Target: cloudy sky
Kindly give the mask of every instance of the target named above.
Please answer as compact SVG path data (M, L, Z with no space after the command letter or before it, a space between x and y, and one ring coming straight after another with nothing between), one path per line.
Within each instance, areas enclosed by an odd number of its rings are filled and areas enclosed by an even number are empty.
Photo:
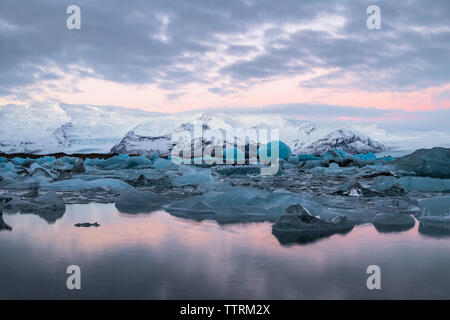
M218 109L235 110L252 108L256 113L265 110L298 114L299 119L327 117L331 119L382 124L394 123L405 126L448 127L450 104L450 0L365 1L361 0L322 1L288 0L131 0L35 0L20 4L15 0L0 0L0 105L39 102L62 102L72 104L114 105L163 112ZM73 3L81 7L81 30L68 30L66 8ZM368 5L377 4L381 10L381 30L369 30L366 25Z

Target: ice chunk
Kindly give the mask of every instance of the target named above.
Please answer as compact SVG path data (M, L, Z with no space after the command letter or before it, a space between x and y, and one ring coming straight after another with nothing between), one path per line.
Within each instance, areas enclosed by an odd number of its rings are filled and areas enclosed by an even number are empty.
M160 171L163 171L169 168L174 167L174 163L170 160L164 159L165 158L160 158L156 160L154 166L155 164L155 168Z
M93 180L88 181L80 179L74 179L58 181L48 184L44 185L43 186L41 182L42 189L50 190L67 191L79 191L93 189L118 190L133 189L132 186L120 180L108 178L99 179Z
M297 158L298 156L298 161L300 162L305 161L320 160L320 158L316 156L309 154L305 154L303 155L298 155Z
M33 200L27 201L16 199L11 200L5 205L5 209L12 211L16 211L20 210L22 214L23 213L33 213L38 215L49 223L53 223L64 215L65 211L65 203L64 199L53 191L52 191L40 196Z
M373 189L380 191L386 190L391 188L394 186L398 186L403 188L408 191L427 192L450 192L450 179L438 179L426 177L417 177L409 176L405 177L397 178L390 176L380 176L373 179Z
M267 163L271 161L277 160L272 155L272 149L273 147L275 151L276 150L278 149L278 158L281 159L287 160L291 155L291 150L288 145L281 141L272 141L262 146L258 149L258 154L260 158L263 162Z
M418 219L424 221L435 221L450 222L450 196L442 196L438 197L435 197L419 201L419 206L421 209L421 213L417 215Z
M35 183L30 185L30 191L24 194L23 197L28 198L37 198L39 195L39 183Z
M366 154L360 154L352 156L356 159L369 160L373 160L377 159L376 155L374 153L370 152Z
M294 164L298 163L299 161L299 157L297 156L290 156L287 160L289 163Z
M405 188L405 189L409 191L430 192L450 192L450 179L439 179L424 177L413 177L409 176L407 177L402 177L398 180L398 184Z
M329 212L324 208L316 203L302 197L297 194L284 190L278 190L272 193L265 190L261 190L248 187L232 186L224 184L218 186L214 189L202 195L199 195L164 206L167 211L172 214L198 220L208 218L214 219L221 223L228 223L248 221L276 221L287 207L291 204L300 203L305 207L316 215L320 212L321 215L332 217L336 215ZM203 211L198 212L195 208L200 204L204 207L203 203L208 207Z
M343 216L335 217L331 221L327 221L315 216L311 215L309 211L300 204L293 204L286 208L283 214L272 227L272 232L282 244L297 243L306 243L314 241L320 238L327 237L337 233L346 233L352 230L354 226L347 217Z
M261 170L259 166L241 165L243 166L228 166L219 168L217 171L220 175L228 176L237 175L242 175L244 176L248 174L258 174L262 171Z
M146 156L144 155L140 155L142 156L134 156L127 159L121 167L122 168L127 169L140 167L138 168L141 168L149 167L153 166L153 162Z
M322 157L323 159L332 160L337 162L344 161L348 159L353 159L353 157L352 156L347 154L341 149L333 149L335 150L331 150L323 154Z
M115 205L120 212L136 214L137 213L144 213L156 210L160 208L164 200L162 196L149 191L133 190L127 190L120 193L119 197L116 198Z
M414 218L409 215L405 214L395 213L380 213L375 216L373 223L375 227L378 231L383 233L390 232L406 231L414 227L415 223Z
M75 174L80 174L85 173L86 169L85 171L84 161L80 158L77 158L76 162L73 165L71 172Z
M172 177L170 181L171 181L172 185L176 186L191 185L197 185L205 183L212 183L215 181L211 174L211 169L198 169L192 166L187 167L185 165L183 169L183 176L178 176Z
M430 149L421 149L417 150L413 153L400 158L395 161L394 165L397 169L413 173L419 176L427 176L437 178L450 178L450 149L448 148L437 147Z
M449 238L450 236L450 222L448 221L435 221L421 220L419 224L419 228L418 230L420 234L431 237L436 238Z
M238 163L244 163L245 157L244 152L239 149L235 147L231 147L227 148L222 151L222 155L228 163L233 162Z

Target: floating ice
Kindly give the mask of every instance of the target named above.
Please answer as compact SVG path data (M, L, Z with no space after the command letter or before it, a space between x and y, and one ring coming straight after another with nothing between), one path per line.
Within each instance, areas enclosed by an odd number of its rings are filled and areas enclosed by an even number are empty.
M352 230L354 226L346 216L339 216L327 221L312 215L310 213L306 208L299 204L293 204L286 208L286 209L281 216L272 227L272 232L282 244L297 243L306 243L314 241L320 238L329 236L338 233L346 233Z
M424 221L435 221L450 222L450 196L440 196L419 201L419 207L421 208L421 212L418 216L418 219Z
M396 185L402 187L408 191L429 192L450 192L450 179L439 179L424 177L415 177L409 176L405 177L397 178L390 176L381 176L373 179L374 184L373 188L377 190L385 190L391 188Z
M409 215L405 214L395 213L380 213L375 216L373 223L376 229L380 232L392 232L405 231L410 229L414 227L415 223L414 218Z
M348 159L353 159L353 157L352 156L347 154L343 151L340 149L333 149L335 150L331 150L323 154L322 157L324 159L331 160L339 162L340 161L344 161Z
M373 160L377 159L376 155L374 153L370 152L366 154L360 154L352 156L356 159L369 160Z
M320 158L316 156L309 154L306 154L302 155L298 155L298 160L299 162L306 161L316 160L320 160Z
M291 150L288 145L281 141L272 141L262 146L258 149L258 153L259 157L263 162L267 163L271 161L277 160L278 159L274 159L275 155L272 156L272 149L277 150L278 148L278 158L281 159L287 160L291 155Z
M450 178L450 148L445 148L437 147L430 149L421 149L417 150L413 153L400 158L395 161L394 164L397 169L413 173L419 176L427 176L437 178Z
M156 160L154 166L155 164L155 168L160 171L163 171L169 168L174 167L174 163L170 160L164 159L165 158L160 158Z
M120 180L108 178L98 179L88 181L77 178L78 179L74 179L58 181L48 184L42 184L41 182L42 189L50 190L67 191L78 191L94 189L115 190L133 189L132 186Z
M235 147L230 147L232 148L227 148L223 150L222 155L228 163L233 162L238 163L236 162L244 163L242 162L246 159L245 158L244 152L243 152L239 149Z
M217 220L222 223L249 221L274 221L280 217L286 207L294 203L300 203L315 215L320 215L326 217L331 218L339 214L331 210L328 210L320 205L297 194L281 189L271 193L265 190L261 190L248 187L232 186L224 184L202 195L194 196L190 198L173 203L163 207L170 213L176 215L200 220L208 218ZM198 206L205 208L200 211Z
M134 214L139 213L144 213L156 210L156 209L160 208L165 198L161 196L149 191L133 190L127 190L120 193L119 197L116 198L115 203L116 208L121 212Z
M71 170L72 173L76 174L80 174L85 173L86 169L85 171L84 161L82 159L78 158L74 164Z
M6 204L4 208L11 211L21 211L21 213L33 213L38 215L49 223L52 223L63 216L65 212L65 203L64 199L53 191L50 191L45 194L38 197L34 199L29 201L17 199L17 198L10 201Z
M261 170L259 166L241 165L243 166L227 166L217 169L217 172L221 175L227 176L238 175L242 175L244 176L250 174L258 174L262 171Z
M192 166L188 165L183 167L183 176L178 176L172 177L170 181L171 181L172 185L176 186L191 185L197 185L205 183L213 183L214 180L211 174L211 169L198 169Z

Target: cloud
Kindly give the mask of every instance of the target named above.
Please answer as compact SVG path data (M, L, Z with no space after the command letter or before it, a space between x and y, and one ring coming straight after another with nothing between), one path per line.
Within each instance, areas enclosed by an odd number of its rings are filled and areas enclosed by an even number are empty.
M14 0L2 0L0 6L0 95L25 95L25 87L49 79L57 79L77 66L78 70L90 70L89 73L76 73L79 79L90 77L126 84L155 84L172 98L188 84L201 84L217 95L228 95L237 88L250 87L262 81L311 73L318 68L329 70L329 74L300 82L299 86L307 88L356 88L369 91L386 90L414 90L450 83L450 66L448 59L450 48L450 3L445 0L425 1L411 0L407 5L385 0L375 2L382 8L382 30L367 30L365 12L368 1L337 1L259 0L195 1L138 0L131 2L112 0L106 4L88 0L77 1L82 13L82 30L67 30L65 23L67 16L64 9L74 1L59 1L39 0L20 5Z

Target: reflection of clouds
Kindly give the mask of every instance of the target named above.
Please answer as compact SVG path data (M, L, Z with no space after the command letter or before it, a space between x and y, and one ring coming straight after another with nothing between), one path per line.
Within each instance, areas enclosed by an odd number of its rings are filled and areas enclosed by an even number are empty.
M9 258L1 262L0 282L7 283L10 291L25 292L39 296L71 297L63 285L59 290L58 282L65 283L64 271L68 264L79 264L84 272L82 295L86 297L139 298L235 298L373 298L365 286L367 265L380 264L383 276L383 297L425 297L442 296L446 293L440 290L450 286L448 277L439 282L432 275L442 275L444 267L448 268L450 243L418 236L418 224L411 230L397 234L379 234L372 225L358 226L347 235L334 235L311 245L282 247L271 233L271 223L253 223L222 226L213 221L197 222L174 217L162 211L157 211L150 214L129 215L119 214L113 205L90 204L86 205L69 205L63 218L51 226L35 215L6 215L5 220L15 227L13 232L0 233L0 254ZM75 228L73 223L95 221L102 225L98 228ZM418 291L407 289L412 280ZM0 298L6 293L0 289Z

